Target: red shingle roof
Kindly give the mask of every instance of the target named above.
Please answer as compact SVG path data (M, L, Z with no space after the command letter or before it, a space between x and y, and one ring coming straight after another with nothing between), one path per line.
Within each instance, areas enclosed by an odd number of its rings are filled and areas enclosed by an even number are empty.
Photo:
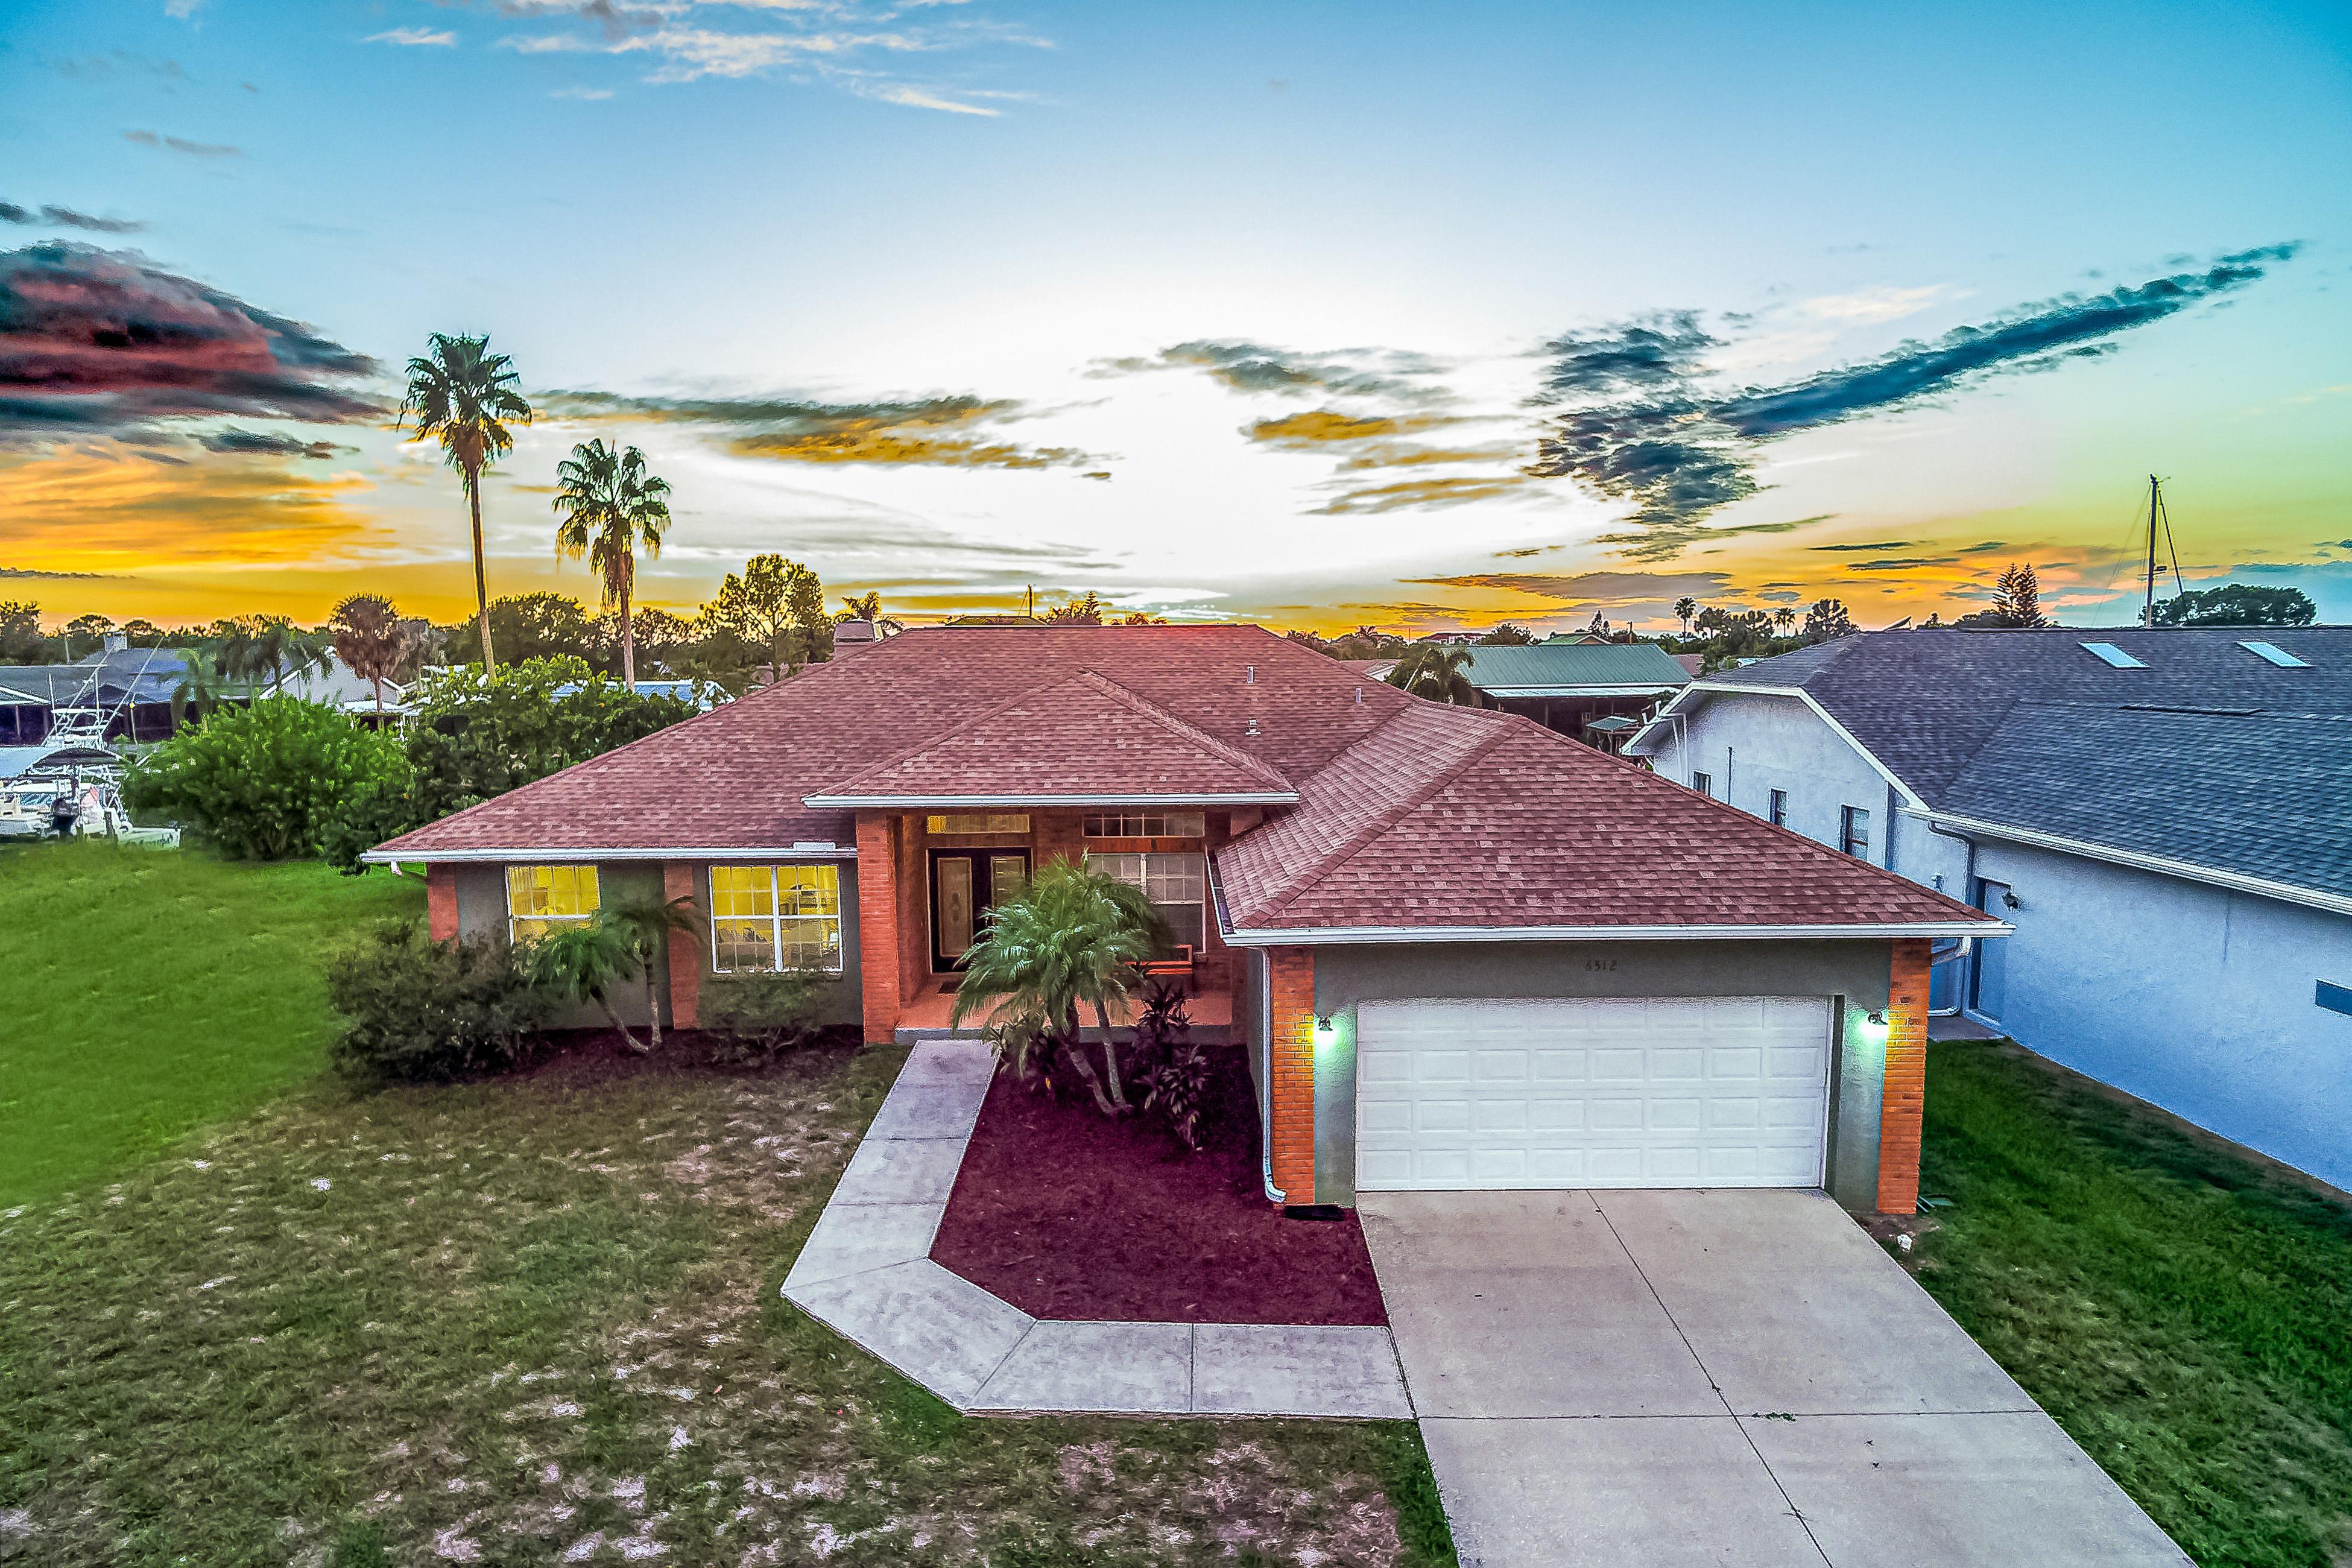
M884 805L982 798L1007 805L1044 805L1064 800L1109 804L1156 799L1191 803L1295 803L1297 792L1276 769L1092 669L1034 689L842 783L812 793L811 802L829 805Z
M1216 882L1237 937L1360 927L1436 930L1543 927L1907 927L1988 922L1978 911L1509 715L1440 707L1361 678L1345 665L1255 626L1231 626L937 628L909 631L395 839L380 853L403 859L755 851L855 842L854 811L808 803L887 790L893 798L1068 795L1298 795L1216 855Z
M1423 704L1392 720L1302 784L1302 805L1220 850L1215 862L1228 929L1239 935L1339 929L1467 930L1689 927L1770 929L1994 924L1992 918L1879 868L1835 851L1512 715Z

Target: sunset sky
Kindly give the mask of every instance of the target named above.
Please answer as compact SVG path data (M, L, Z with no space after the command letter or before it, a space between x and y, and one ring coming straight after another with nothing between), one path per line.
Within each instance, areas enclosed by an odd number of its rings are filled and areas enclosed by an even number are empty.
M177 622L258 609L312 618L361 588L446 620L471 608L465 517L455 476L393 427L401 365L435 331L488 331L542 413L486 488L492 594L593 587L551 554L554 465L591 434L639 445L675 489L672 543L639 577L648 601L686 610L751 552L779 550L914 618L1094 589L1120 605L1316 628L1671 623L1675 598L1766 607L1839 596L1864 626L1972 608L2007 563L2037 563L2047 605L2075 625L2132 618L2147 474L2164 475L2184 579L2299 585L2332 621L2352 621L2352 16L2342 4L1891 6L857 4L812 0L16 0L0 9L0 599Z

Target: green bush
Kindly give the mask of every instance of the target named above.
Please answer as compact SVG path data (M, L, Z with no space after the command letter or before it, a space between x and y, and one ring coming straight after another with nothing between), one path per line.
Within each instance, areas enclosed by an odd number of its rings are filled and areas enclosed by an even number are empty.
M136 810L167 816L195 829L231 859L278 860L317 856L346 797L397 784L408 769L396 742L329 706L287 697L272 697L242 708L225 707L157 746L125 779L125 804Z
M515 950L491 940L435 942L414 921L379 926L330 966L329 1002L348 1022L329 1053L338 1069L360 1080L445 1081L513 1067L551 1010L550 998L533 984Z
M667 696L640 694L570 657L509 664L489 676L472 665L433 678L413 697L414 714L406 731L407 755L416 776L415 823L428 822L619 747L696 714L694 704Z
M711 979L705 984L699 1003L700 1024L715 1058L747 1065L763 1061L804 1044L818 1032L821 994L830 977L814 972L788 971L778 973L752 973Z

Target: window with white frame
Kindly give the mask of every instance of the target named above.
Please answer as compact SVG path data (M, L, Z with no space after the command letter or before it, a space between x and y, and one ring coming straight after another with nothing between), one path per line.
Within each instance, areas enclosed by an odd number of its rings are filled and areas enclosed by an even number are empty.
M1087 865L1142 890L1167 923L1173 942L1200 952L1205 941L1205 856L1196 853L1087 853Z
M535 941L564 927L583 924L599 911L600 888L597 868L593 865L526 865L508 867L507 879L510 940L518 944Z
M832 863L713 866L710 872L713 967L718 972L812 970L839 974L844 969L838 867Z
M1786 826L1789 798L1785 790L1774 788L1769 791L1768 805L1769 811L1769 819L1773 825Z
M1087 814L1083 826L1086 837L1202 837L1205 832L1205 816L1202 811L1129 811Z
M1703 772L1692 772L1690 788L1704 795L1712 796L1712 782L1710 773Z
M1841 847L1845 854L1867 859L1870 852L1871 813L1865 808L1846 805L1841 807Z

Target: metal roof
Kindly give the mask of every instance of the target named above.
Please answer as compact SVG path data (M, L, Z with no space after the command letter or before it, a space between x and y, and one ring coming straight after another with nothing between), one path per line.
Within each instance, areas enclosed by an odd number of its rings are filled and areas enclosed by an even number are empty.
M1480 691L1535 695L1565 695L1579 691L1622 689L1661 691L1680 689L1691 678L1675 659L1653 643L1600 645L1550 644L1529 646L1481 646L1471 648L1472 661L1463 673Z

